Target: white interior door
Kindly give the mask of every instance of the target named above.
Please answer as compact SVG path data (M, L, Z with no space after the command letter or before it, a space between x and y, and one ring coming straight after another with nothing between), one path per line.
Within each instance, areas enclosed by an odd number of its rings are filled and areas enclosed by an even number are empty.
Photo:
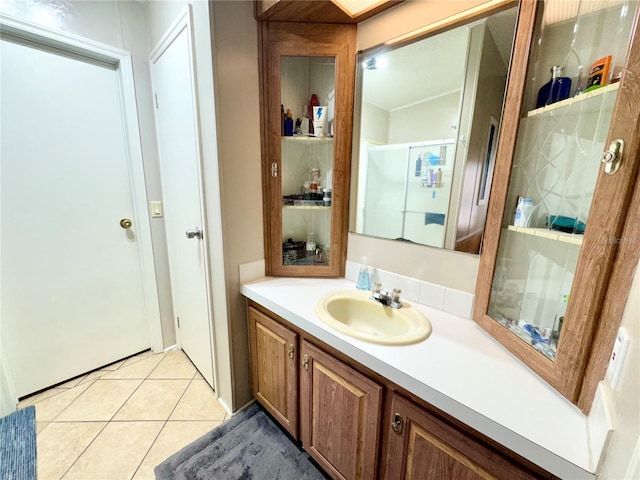
M150 343L138 244L141 238L134 212L131 176L120 80L114 66L84 57L3 37L1 44L1 224L2 337L18 396L25 395L148 348ZM132 219L132 228L121 228L121 218Z
M153 87L156 97L156 121L161 168L163 197L174 312L177 318L179 344L210 385L214 386L213 370L212 325L210 313L206 245L202 235L192 235L188 238L186 232L205 231L202 207L202 194L200 166L199 133L195 106L194 81L189 28L185 13L184 22L165 37L165 41L152 54L152 75Z

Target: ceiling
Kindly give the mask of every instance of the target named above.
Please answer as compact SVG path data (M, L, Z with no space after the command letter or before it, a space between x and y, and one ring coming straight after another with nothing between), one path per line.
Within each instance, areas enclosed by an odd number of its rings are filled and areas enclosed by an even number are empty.
M376 59L386 61L386 67L370 70L364 69L363 82L363 100L388 111L395 110L451 93L462 88L466 66L467 32L471 27L483 22L487 22L487 27L492 35L505 65L509 62L513 37L513 29L517 12L514 8L467 26L462 26L376 56Z

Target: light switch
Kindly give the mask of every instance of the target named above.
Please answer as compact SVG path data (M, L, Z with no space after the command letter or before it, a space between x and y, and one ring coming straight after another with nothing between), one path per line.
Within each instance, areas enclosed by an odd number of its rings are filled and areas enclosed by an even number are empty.
M150 203L151 215L152 218L158 218L163 217L163 210L162 201L151 201Z
M605 377L609 382L613 390L616 390L617 385L623 365L630 341L629 335L625 327L621 327L618 332L611 355Z

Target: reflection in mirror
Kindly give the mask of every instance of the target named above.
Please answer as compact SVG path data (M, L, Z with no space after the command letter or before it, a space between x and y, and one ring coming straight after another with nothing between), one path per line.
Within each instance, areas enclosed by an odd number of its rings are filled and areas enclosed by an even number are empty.
M393 49L378 47L359 54L359 87L356 96L355 128L353 170L357 175L356 207L351 213L350 230L362 234L479 254L490 192L503 99L518 8L512 8L481 20Z

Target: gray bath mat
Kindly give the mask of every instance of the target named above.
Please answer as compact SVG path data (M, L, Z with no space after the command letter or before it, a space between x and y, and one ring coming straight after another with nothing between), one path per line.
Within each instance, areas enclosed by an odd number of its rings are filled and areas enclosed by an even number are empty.
M328 477L313 463L308 455L295 445L291 439L280 429L258 404L254 403L228 421L192 443L167 459L155 468L156 480L324 480Z
M35 406L30 406L24 409L14 412L0 419L0 478L4 480L32 480L36 478L36 433Z

